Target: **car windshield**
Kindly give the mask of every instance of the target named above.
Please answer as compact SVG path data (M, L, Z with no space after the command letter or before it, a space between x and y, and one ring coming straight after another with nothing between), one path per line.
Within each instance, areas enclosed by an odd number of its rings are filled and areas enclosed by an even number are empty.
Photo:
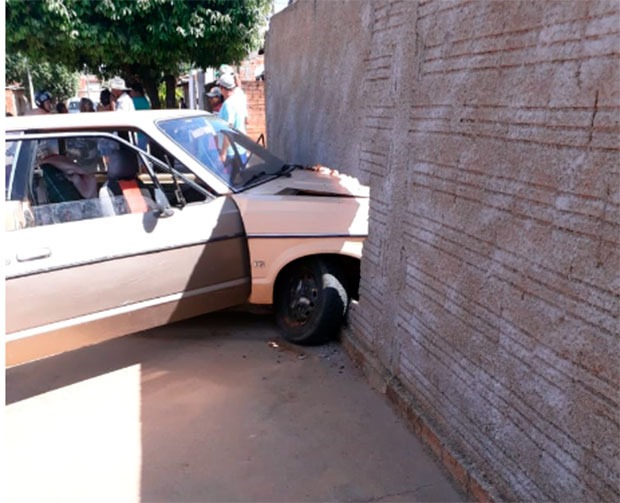
M195 117L165 120L158 122L158 126L163 132L203 166L224 181L228 186L237 191L262 183L286 173L288 166L281 160L240 132L231 128L220 119L206 115Z

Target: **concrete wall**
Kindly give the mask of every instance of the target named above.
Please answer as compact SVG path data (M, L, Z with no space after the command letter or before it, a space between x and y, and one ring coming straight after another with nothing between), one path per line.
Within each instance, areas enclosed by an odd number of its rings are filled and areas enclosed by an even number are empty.
M498 2L476 1L299 1L272 18L266 48L267 129L270 148L291 162L321 163L358 176L371 187L370 234L364 249L360 302L353 307L344 343L374 381L390 396L464 489L475 498L529 501L617 501L620 497L619 332L620 134L620 4L616 1Z
M343 167L357 167L359 163L359 148L363 127L361 123L364 105L359 92L366 76L363 51L370 41L370 33L367 28L372 10L369 3L355 1L302 2L295 3L272 18L266 44L265 71L267 114L267 134L271 150L291 162L303 164L320 164Z

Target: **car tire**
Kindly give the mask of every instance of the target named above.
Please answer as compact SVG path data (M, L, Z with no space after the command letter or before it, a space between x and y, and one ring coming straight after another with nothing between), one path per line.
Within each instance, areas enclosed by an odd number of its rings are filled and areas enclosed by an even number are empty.
M285 339L296 344L305 345L316 345L332 339L336 336L345 319L349 303L349 297L346 286L346 277L336 265L322 259L307 259L289 266L282 274L276 283L274 307L277 323Z

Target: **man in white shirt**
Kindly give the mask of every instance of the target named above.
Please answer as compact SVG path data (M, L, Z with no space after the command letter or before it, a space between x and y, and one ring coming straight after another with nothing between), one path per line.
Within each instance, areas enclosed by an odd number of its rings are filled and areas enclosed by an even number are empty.
M126 92L130 90L126 85L124 79L119 77L115 77L110 80L110 88L111 92L115 98L116 103L115 110L118 111L135 111L135 108L132 97Z

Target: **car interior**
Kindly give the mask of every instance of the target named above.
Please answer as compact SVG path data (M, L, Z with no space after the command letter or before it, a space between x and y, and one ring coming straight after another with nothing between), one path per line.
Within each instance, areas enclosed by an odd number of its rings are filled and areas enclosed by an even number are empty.
M32 151L27 198L34 216L34 225L46 225L70 221L160 210L162 205L181 208L187 204L203 202L213 197L206 186L185 167L154 142L148 140L146 154L130 147L115 138L123 139L131 145L137 146L139 133L130 131L114 131L112 136L61 136L42 139L24 140L22 147Z

